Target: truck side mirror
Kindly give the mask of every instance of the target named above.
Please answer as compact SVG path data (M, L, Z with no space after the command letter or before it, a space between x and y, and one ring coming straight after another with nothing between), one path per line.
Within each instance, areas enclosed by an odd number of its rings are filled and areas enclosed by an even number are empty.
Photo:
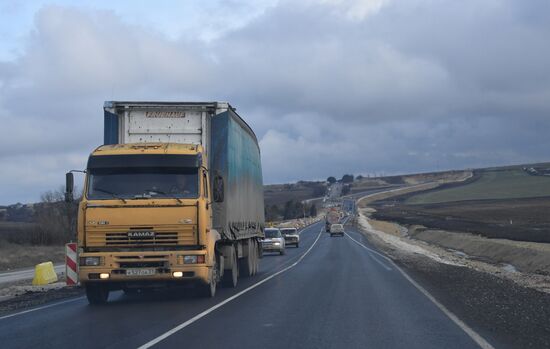
M224 184L223 179L221 176L217 175L214 177L213 190L213 198L214 202L223 202L224 200Z
M74 187L74 176L72 172L67 172L66 175L65 198L65 202L72 202L74 199L73 195Z

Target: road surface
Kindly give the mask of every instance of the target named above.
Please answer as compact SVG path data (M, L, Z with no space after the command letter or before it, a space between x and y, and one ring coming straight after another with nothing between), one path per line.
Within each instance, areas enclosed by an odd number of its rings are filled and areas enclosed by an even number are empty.
M62 303L22 314L0 317L0 336L3 348L27 348L31 347L52 348L134 348L139 347L172 348L177 347L200 348L458 348L479 348L475 341L399 271L393 263L374 251L357 231L349 228L345 237L331 237L322 231L325 225L321 222L302 230L300 248L288 248L285 256L267 254L262 260L260 273L252 278L241 278L236 289L219 289L215 299L197 298L184 292L156 292L127 296L120 291L111 295L109 304L105 306L89 306L83 297L68 300Z
M0 284L19 281L24 280L33 279L34 275L35 268L25 268L27 269L22 269L8 272L4 272L0 273ZM54 269L57 274L60 275L65 272L65 264L57 264L59 265L54 265Z

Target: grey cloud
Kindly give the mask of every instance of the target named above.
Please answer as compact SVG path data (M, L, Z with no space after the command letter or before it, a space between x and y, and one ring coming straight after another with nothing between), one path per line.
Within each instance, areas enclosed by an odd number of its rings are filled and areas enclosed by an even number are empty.
M504 0L487 2L410 0L406 2L388 1L382 6L353 17L349 11L359 4L348 4L341 10L332 3L283 1L247 24L207 42L183 37L175 41L150 28L127 24L108 10L85 13L77 9L56 6L43 8L36 16L35 29L30 34L23 54L13 62L0 62L0 162L0 203L36 199L41 192L61 184L65 169L84 167L86 154L102 141L102 101L112 99L229 100L255 129L261 142L266 182L280 182L347 173L397 173L547 160L546 150L550 144L545 135L550 126L550 72L546 67L550 57L550 9L547 3ZM40 173L40 178L32 178L28 173Z

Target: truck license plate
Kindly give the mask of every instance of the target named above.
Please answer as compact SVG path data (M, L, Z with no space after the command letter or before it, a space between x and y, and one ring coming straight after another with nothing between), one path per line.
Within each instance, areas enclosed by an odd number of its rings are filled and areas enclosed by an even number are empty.
M156 270L154 269L130 269L126 270L126 275L129 276L148 276L155 275Z

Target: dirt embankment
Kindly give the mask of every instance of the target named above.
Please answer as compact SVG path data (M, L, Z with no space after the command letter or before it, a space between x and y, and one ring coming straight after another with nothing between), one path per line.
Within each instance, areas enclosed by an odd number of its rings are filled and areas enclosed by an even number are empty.
M466 254L465 258L475 259L501 265L503 265L511 271L517 270L523 272L550 276L550 244L543 243L523 242L504 239L490 239L477 235L465 233L450 232L442 230L427 229L421 226L411 226L408 231L411 237L452 251L456 251Z

